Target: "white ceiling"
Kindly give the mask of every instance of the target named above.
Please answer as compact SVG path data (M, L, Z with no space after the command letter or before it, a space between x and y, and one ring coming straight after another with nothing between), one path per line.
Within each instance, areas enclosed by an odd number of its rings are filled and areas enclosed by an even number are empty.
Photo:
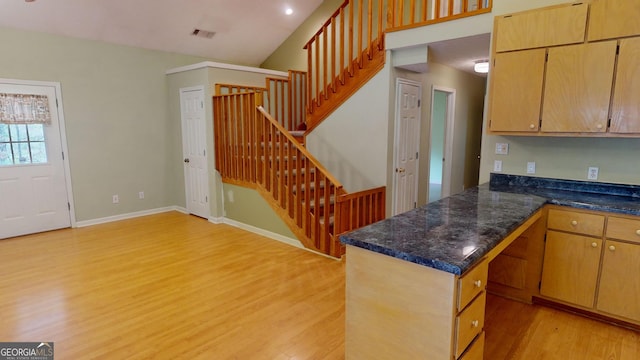
M23 0L0 0L0 26L43 32L73 37L89 39L150 49L200 56L227 63L252 66L259 66L324 0L37 0L28 3ZM430 59L472 73L473 64L475 60L489 57L489 34L428 44ZM210 39L190 35L197 28L217 33ZM291 15L285 15L284 10L290 6L295 12Z
M37 0L28 3L23 0L0 0L0 26L36 31L151 49L206 57L218 61L258 67L324 0ZM195 28L217 32L211 40L190 35ZM295 12L291 15L284 14L286 7L291 7Z
M432 43L428 44L429 52L429 56L436 62L443 64L480 76L486 77L486 74L477 74L472 70L476 61L489 59L491 34L482 34L478 35Z

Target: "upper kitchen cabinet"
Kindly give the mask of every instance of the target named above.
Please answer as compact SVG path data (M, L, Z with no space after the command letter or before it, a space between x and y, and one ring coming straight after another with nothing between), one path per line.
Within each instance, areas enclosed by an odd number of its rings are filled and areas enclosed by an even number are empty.
M505 132L537 132L539 127L546 49L527 50L495 54L493 65L492 91L494 95L491 99L489 121L490 131Z
M584 3L577 3L557 6L514 14L496 17L494 30L495 36L495 52L501 52L577 43L584 42L587 22L588 4Z
M640 99L640 64L637 59L640 59L640 38L628 38L620 41L620 46L618 58L617 73L612 105L610 132L618 134L640 134L640 102L637 100Z
M601 42L550 48L548 55L545 90L544 88L541 128L542 132L567 133L603 133L607 131L609 105L611 97L617 42L613 41Z
M596 0L591 3L588 40L592 41L617 38L640 35L640 21L637 20L640 18L640 1L634 0Z

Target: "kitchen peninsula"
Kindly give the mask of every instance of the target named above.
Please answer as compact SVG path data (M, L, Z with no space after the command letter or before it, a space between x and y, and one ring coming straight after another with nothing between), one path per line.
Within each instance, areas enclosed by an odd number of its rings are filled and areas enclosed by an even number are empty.
M491 278L490 263L520 237L528 240L528 258L521 262L524 267L510 271L515 275L521 274L522 301L530 301L531 296L540 296L600 312L634 323L638 305L616 305L618 312L599 305L612 302L600 290L596 305L595 289L591 295L591 302L579 303L555 293L556 277L563 280L564 276L550 276L545 284L542 268L545 232L555 232L568 236L595 228L587 237L585 248L598 251L594 282L598 280L598 266L601 258L605 258L604 243L610 250L615 244L640 248L640 218L635 219L640 213L640 186L595 183L492 174L490 182L344 235L340 239L347 245L346 266L346 359L366 358L439 359L482 359L484 342L484 314L487 280ZM555 211L559 226L547 221L548 211ZM545 270L558 268L550 260L545 259ZM576 215L577 220L567 216L568 230L562 228L565 215ZM542 275L543 281L543 295L537 288ZM618 234L613 231L621 221L624 225ZM602 221L600 225L586 216L593 216ZM640 269L626 269L632 273Z

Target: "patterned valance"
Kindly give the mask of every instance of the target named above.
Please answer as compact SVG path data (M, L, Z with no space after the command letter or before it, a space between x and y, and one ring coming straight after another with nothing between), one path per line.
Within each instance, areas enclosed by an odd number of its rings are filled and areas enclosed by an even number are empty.
M45 95L18 94L0 93L0 123L11 124L50 124L51 120L48 97Z

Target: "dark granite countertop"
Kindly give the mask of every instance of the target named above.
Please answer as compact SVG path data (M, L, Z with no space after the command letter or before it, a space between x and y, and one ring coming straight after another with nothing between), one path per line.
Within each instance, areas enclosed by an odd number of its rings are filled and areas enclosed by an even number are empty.
M458 275L462 274L538 210L546 204L554 204L586 209L634 215L640 215L640 186L561 180L497 174L491 174L490 182L393 217L384 220L343 235L339 238L344 243Z

